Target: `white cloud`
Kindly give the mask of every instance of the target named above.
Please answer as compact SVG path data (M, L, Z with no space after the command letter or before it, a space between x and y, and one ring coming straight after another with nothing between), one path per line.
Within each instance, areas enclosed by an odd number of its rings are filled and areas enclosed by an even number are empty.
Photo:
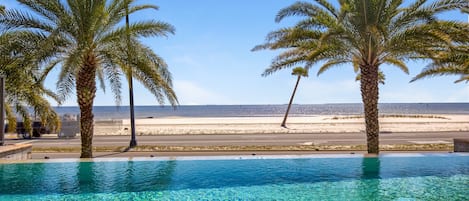
M232 104L232 101L228 98L222 95L215 92L209 90L191 81L181 80L175 80L174 83L175 90L181 105L195 105L218 104Z
M466 84L465 86L457 90L449 95L445 101L450 102L469 102L469 85Z
M311 79L304 79L300 84L298 88L298 94L295 99L297 103L304 104L310 104L333 103L341 103L360 102L361 100L360 92L359 87L359 83L353 80L331 81L325 81L317 80Z
M172 58L172 60L176 65L177 66L181 65L183 66L194 67L198 67L202 66L200 62L195 59L194 58L194 57L187 55L181 55L183 56L179 56Z
M422 102L440 102L438 101L432 101L438 99L435 95L436 94L429 92L431 91L423 90L419 90L415 88L402 88L398 90L389 91L381 90L380 93L380 102L392 103L409 102L415 103Z

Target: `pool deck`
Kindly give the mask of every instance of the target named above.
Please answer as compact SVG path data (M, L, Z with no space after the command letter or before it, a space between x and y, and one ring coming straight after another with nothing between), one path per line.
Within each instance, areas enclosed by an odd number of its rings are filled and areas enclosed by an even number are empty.
M95 158L123 158L146 157L179 157L206 156L247 156L270 155L285 155L294 156L322 154L351 154L349 155L361 154L359 155L365 154L366 156L366 151L254 151L205 151L203 152L95 152L94 155ZM80 153L32 153L32 159L62 159L69 158L76 159L80 157ZM381 153L385 154L394 153L448 153L448 151L382 151Z
M9 144L11 145L0 146L0 160L22 160L31 159L32 145L30 144Z

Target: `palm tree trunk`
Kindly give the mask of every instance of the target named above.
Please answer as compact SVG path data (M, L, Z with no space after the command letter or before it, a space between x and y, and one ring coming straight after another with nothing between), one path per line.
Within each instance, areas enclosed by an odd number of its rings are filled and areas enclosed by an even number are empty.
M287 110L286 112L283 120L281 126L282 127L286 128L286 123L287 119L292 103L298 86L301 78L301 75L299 75L295 86L291 97L288 105Z
M92 143L94 122L93 107L93 102L95 97L96 91L96 83L95 79L96 69L96 59L94 55L90 54L85 58L85 62L83 66L79 71L77 76L76 85L77 99L80 110L80 130L82 147L81 154L80 158L92 158Z
M362 99L364 106L365 121L366 129L367 143L367 147L368 153L379 154L379 131L378 108L379 89L378 86L379 82L378 75L378 66L360 66L361 76L361 89Z
M5 132L9 133L13 133L16 132L17 124L16 114L13 111L10 105L8 104L4 104L5 113L7 118L8 124L8 130Z

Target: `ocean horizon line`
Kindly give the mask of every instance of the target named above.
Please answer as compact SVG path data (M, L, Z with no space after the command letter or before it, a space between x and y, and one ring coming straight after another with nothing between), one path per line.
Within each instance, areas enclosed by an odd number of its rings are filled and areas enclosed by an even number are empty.
M288 104L271 104L267 105L182 105L177 107L154 105L134 106L136 118L150 118L178 116L183 117L259 117L284 116ZM378 107L381 114L469 114L469 103L380 103ZM359 103L329 103L327 104L294 104L291 108L289 115L294 116L329 115L363 115L363 104ZM124 119L129 118L129 113L130 107L125 105L119 106L93 106L93 112L96 119ZM76 115L80 113L78 106L62 106L53 108L59 115L72 114Z
M203 106L279 106L288 105L288 103L282 104L272 103L274 104L186 104L173 106L171 105L134 105L134 107L177 107L184 106L182 107ZM383 102L381 103L377 103L380 104L469 104L469 102ZM338 103L332 102L334 103L294 103L291 105L344 105L351 104L349 105L358 104L362 104L364 103L358 102L351 102L347 103L347 102L342 103L336 102ZM129 105L95 105L92 107L129 107ZM67 107L78 107L78 105L56 105L58 106L53 106L54 108Z

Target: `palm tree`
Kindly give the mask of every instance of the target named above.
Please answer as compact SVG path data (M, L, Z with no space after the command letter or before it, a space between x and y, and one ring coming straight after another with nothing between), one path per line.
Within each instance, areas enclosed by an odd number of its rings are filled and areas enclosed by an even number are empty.
M469 82L469 45L461 45L461 46L448 51L442 52L435 58L434 58L432 62L410 81L412 82L424 78L436 76L449 75L458 75L461 77L454 82L457 83L465 81L466 83Z
M0 75L5 76L5 102L4 107L8 122L8 132L16 132L16 112L23 118L23 125L28 136L32 136L32 125L31 112L29 108L32 108L32 112L39 117L41 122L53 131L56 131L60 126L60 121L58 116L45 97L46 96L56 100L56 95L48 89L44 88L43 84L39 81L39 77L37 65L39 58L32 58L27 55L34 55L35 48L43 38L39 37L23 32L14 32L10 33L4 33L0 35Z
M381 71L377 72L379 73L378 76L379 84L383 84L384 86L385 82L385 74ZM355 81L361 81L361 73L356 71L357 75L356 76Z
M417 75L410 81L412 82L424 78L436 76L449 75L457 75L461 77L454 82L457 83L465 81L466 83L469 82L469 34L466 34L461 36L466 38L461 39L459 44L455 46L445 49L438 51L432 59L432 62ZM463 13L469 14L469 8L461 9ZM466 26L466 33L469 32L469 28Z
M109 0L81 1L71 0L67 1L53 0L17 0L22 4L34 12L36 16L20 11L7 11L6 17L0 21L5 26L10 29L31 31L30 32L47 36L41 45L41 51L55 53L44 65L44 75L55 67L62 67L57 83L58 90L61 100L65 99L75 90L78 104L80 109L80 130L82 146L81 158L92 158L92 145L94 116L92 109L97 88L96 81L98 80L102 89L106 89L104 84L109 83L117 104L121 102L121 73L131 70L134 78L139 81L155 96L160 104L164 104L166 100L173 105L177 105L177 99L172 87L171 75L168 70L165 62L148 47L139 42L139 37L160 36L166 36L174 33L174 28L169 24L153 20L139 22L130 24L128 29L121 23L127 14L131 14L146 9L158 9L153 5L133 5L134 0ZM127 31L130 35L131 45L129 49L133 59L128 63L126 36ZM128 7L129 12L125 13Z
M339 8L324 0L316 0L314 4L307 2L298 2L279 11L275 20L279 22L290 16L304 17L295 26L278 30L270 33L265 44L258 46L253 50L266 49L288 49L276 57L266 72L271 73L284 68L289 68L300 63L304 63L306 69L319 62L323 63L318 74L322 73L333 67L349 63L358 66L360 74L360 87L364 108L368 153L379 153L379 126L378 115L379 79L380 65L389 64L397 67L408 74L408 68L404 62L408 60L424 59L431 58L436 50L450 46L454 40L464 34L463 29L468 27L465 23L438 19L436 16L444 12L467 7L467 0L441 0L428 2L424 0L415 1L406 6L399 0L349 0L339 1Z
M281 124L282 127L286 128L286 123L289 112L295 95L298 85L300 81L301 77L307 77L308 75L308 74L307 70L301 67L297 67L292 70L292 75L298 76L297 77L297 81L294 88L293 92L288 105L284 118Z

